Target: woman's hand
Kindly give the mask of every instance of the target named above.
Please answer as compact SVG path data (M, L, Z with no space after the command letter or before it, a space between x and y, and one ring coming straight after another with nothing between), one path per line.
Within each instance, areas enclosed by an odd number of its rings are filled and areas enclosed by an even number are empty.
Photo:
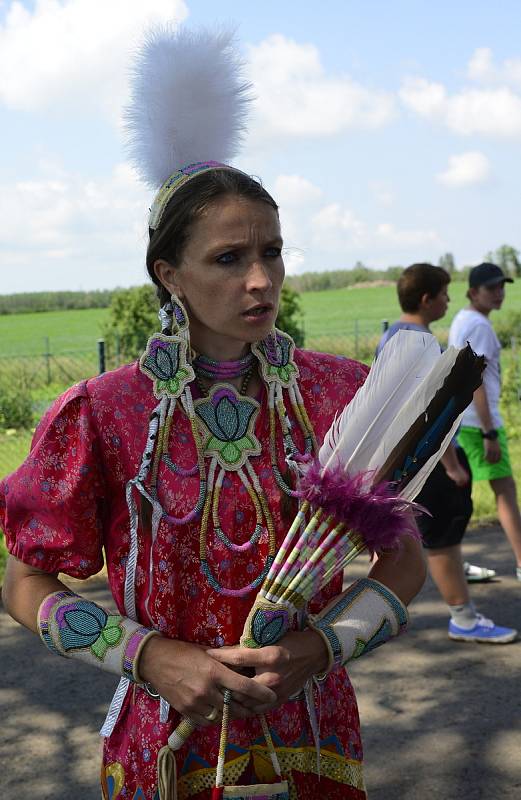
M277 699L276 706L280 706L293 696L299 693L314 674L319 674L327 670L329 659L327 648L320 634L312 630L288 632L278 644L257 649L225 647L206 651L216 661L239 670L255 668L255 682L271 689L276 693Z
M149 684L181 714L189 717L197 726L207 726L220 720L223 707L223 690L227 688L232 691L233 700L230 706L231 716L239 718L247 718L269 710L277 703L277 695L268 685L241 674L208 655L204 646L153 636L146 642L140 655L138 671L142 679ZM220 714L210 722L207 717L215 707Z

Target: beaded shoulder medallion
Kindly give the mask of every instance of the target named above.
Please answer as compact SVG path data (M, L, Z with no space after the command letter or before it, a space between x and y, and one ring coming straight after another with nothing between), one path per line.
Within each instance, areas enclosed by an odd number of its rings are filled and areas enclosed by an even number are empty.
M276 383L285 388L289 388L290 384L295 381L299 374L298 369L293 359L295 344L289 335L275 328L272 333L262 341L253 344L251 348L258 360L263 380L268 384Z
M194 370L187 360L187 349L186 342L183 337L176 335L169 336L158 332L148 340L147 347L140 360L140 370L153 380L153 390L155 397L159 399L163 397L176 398L180 397L186 385L195 379Z

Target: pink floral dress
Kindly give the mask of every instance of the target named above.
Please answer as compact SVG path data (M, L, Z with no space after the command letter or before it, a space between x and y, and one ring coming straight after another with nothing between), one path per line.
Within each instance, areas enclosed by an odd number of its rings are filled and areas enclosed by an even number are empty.
M149 416L157 403L151 392L151 382L135 363L74 386L55 402L38 426L30 456L20 468L0 484L0 522L12 555L45 571L86 578L101 570L104 550L110 586L118 610L123 614L125 565L129 550L129 518L125 496L126 482L136 475L147 437ZM138 620L170 637L214 647L237 644L257 589L242 597L227 597L211 586L200 568L200 526L197 520L176 526L162 520L153 549L149 540L140 539L135 589ZM362 749L356 700L345 669L336 669L314 693L320 720L320 778L317 774L317 756L305 701L294 699L267 716L283 772L290 785L291 799L363 800ZM156 755L181 718L171 709L167 724L159 721L158 702L137 685L130 686L113 733L105 739L102 772L103 795L106 799L157 800ZM296 350L295 361L300 372L299 386L319 443L337 411L348 402L365 379L367 368L348 359ZM185 413L178 406L173 421L169 463L162 461L159 474L160 500L167 513L181 518L193 508L199 493L199 475L192 468L198 457ZM207 800L214 784L218 750L219 726L195 731L176 755L179 799ZM227 783L270 782L274 776L259 722L255 719L231 722L226 760ZM265 529L255 547L231 552L210 528L207 543L208 563L219 586L246 586L262 571L269 543ZM264 391L254 433L263 445L262 454L251 458L269 501L279 545L296 510L276 485L270 461L267 400ZM256 523L255 512L238 475L230 471L224 480L221 496L221 524L227 536L238 544L248 539ZM315 600L311 610L316 611L332 596L341 592L340 576ZM285 470L282 442L277 440L277 460L281 471ZM149 584L150 558L154 569L151 594Z

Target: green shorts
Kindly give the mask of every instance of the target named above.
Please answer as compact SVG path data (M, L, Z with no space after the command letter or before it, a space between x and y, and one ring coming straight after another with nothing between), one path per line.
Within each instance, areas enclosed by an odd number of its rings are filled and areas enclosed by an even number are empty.
M506 433L504 427L498 428L498 440L501 450L501 457L498 463L490 463L484 459L484 442L479 428L462 426L459 431L457 437L458 442L464 450L470 465L473 481L490 480L511 476L512 470L509 457Z

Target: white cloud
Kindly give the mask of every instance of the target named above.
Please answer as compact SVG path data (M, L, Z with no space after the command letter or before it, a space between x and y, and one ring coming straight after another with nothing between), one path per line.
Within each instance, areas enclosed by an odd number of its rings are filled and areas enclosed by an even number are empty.
M64 0L36 0L33 12L29 10L18 0L14 0L10 6L0 30L0 102L10 108L31 111L50 108L59 104L75 111L101 109L113 119L117 119L126 96L131 49L139 42L143 28L154 21L181 21L187 16L187 10L184 0Z
M33 180L0 186L0 269L7 274L2 280L4 292L63 287L102 287L145 282L144 257L146 242L146 211L149 199L129 165L119 164L106 180L87 181L79 175L66 174L54 165L46 165ZM22 269L18 275L13 269L16 265Z
M479 184L485 182L488 178L490 174L490 165L489 161L485 155L478 151L469 151L461 154L451 156L449 159L449 164L446 170L437 175L437 181L451 188L462 187Z
M307 179L299 175L279 175L276 179L275 183L274 196L280 206L302 206L319 199L322 195L322 190Z
M506 59L499 65L495 64L491 48L486 47L482 47L475 50L470 59L467 68L467 75L471 80L483 83L499 83L510 84L521 86L521 58L514 58Z
M423 118L446 125L449 129L461 135L480 134L495 137L512 137L521 135L521 97L509 88L503 87L484 89L466 88L450 96L443 84L428 81L422 78L408 78L398 93L405 106Z
M320 210L312 219L313 241L327 250L337 249L343 246L359 247L363 245L367 238L367 225L357 217L352 210L343 207L338 203L331 203Z
M256 46L251 46L248 53L249 75L255 87L256 99L252 132L255 140L263 141L278 137L322 137L338 134L350 129L376 129L385 125L394 117L395 105L392 94L366 88L347 75L327 74L320 60L320 53L314 45L298 43L279 34L274 34Z
M420 229L398 229L393 223L382 223L376 226L376 237L382 242L394 248L413 249L429 245L439 244L440 240L437 232L431 229L426 230Z
M382 206L387 207L391 207L395 201L395 193L392 187L388 183L381 181L373 181L368 185L377 203Z

